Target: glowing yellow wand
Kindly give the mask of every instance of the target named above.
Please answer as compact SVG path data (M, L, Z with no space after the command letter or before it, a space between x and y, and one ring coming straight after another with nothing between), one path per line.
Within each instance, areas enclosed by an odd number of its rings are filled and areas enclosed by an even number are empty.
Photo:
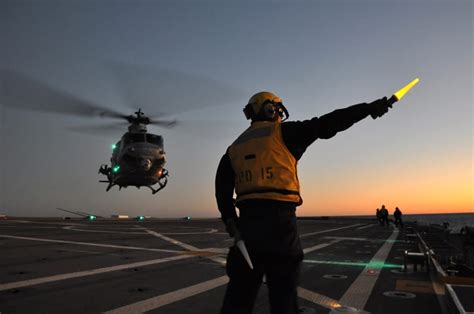
M419 82L419 78L416 78L398 91L394 93L388 101L389 101L390 105L402 99L407 92Z

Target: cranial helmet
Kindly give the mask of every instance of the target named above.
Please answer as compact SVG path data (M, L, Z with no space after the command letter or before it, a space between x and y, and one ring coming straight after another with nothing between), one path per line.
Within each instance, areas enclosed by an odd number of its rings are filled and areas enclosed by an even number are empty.
M247 119L257 120L273 120L276 112L283 119L281 120L286 120L289 116L287 109L283 106L281 98L274 94L270 92L263 91L258 93L254 95L250 98L248 103L243 110L245 115Z

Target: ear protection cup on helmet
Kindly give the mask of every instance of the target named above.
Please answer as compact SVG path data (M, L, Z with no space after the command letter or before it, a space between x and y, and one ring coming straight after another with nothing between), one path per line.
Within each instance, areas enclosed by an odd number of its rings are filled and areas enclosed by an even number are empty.
M268 101L269 102L264 103L262 108L261 111L263 115L266 119L271 119L274 117L275 113L275 106L272 102Z

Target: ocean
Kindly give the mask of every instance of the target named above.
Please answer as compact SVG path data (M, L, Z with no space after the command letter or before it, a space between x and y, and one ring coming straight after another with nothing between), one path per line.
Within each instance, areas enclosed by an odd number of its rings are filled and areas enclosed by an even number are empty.
M416 221L420 224L426 225L431 224L437 224L442 225L446 222L449 223L449 228L452 233L459 233L462 227L467 226L474 228L474 213L460 213L456 214L427 214L403 215L402 217L403 221L409 221L413 222Z

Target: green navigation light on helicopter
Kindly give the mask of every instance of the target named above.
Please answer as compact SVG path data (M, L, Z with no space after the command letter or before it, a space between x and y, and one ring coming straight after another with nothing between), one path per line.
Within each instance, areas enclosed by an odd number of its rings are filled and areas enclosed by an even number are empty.
M136 218L140 221L144 220L146 218L143 216L139 216Z
M88 219L92 221L92 220L96 220L98 218L94 215L90 215L89 217L88 215Z
M112 172L117 173L120 171L120 165L117 165L112 168Z
M113 152L117 147L117 145L116 144L112 144L111 149L112 147Z

